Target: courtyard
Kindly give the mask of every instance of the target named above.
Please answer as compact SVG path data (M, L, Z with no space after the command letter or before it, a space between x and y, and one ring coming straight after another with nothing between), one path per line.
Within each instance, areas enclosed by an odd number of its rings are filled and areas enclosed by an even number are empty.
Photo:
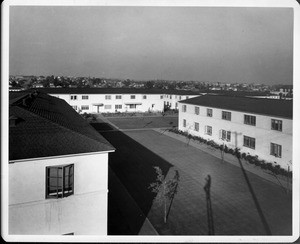
M214 234L219 235L292 235L292 194L285 191L278 185L228 162L222 162L218 157L156 131L151 128L173 126L168 119L162 125L157 122L149 124L152 118L148 118L142 122L141 118L116 118L113 120L109 119L93 126L117 149L115 153L111 154L109 160L110 169L109 174L108 235L137 235L205 235L209 234L207 200L204 188L207 175L211 175L211 192L210 197ZM155 181L156 175L154 167L159 166L167 179L173 177L176 169L179 173L180 179L178 191L173 200L166 224L163 219L163 207L159 205L155 195L148 186ZM114 128L114 122L120 130ZM148 123L149 128L145 127Z

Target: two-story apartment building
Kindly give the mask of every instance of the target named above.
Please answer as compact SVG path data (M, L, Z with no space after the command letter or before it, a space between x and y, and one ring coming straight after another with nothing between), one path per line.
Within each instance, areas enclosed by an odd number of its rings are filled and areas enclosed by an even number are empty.
M150 111L154 112L163 111L165 106L167 106L171 109L175 109L178 108L178 101L194 97L198 95L197 93L189 91L179 90L153 89L120 88L47 88L43 89L36 89L50 95L55 96L64 100L72 106L77 112L97 113L130 112L145 112Z
M66 234L77 235L107 235L107 205L108 183L108 154L115 149L63 100L39 92L33 93L23 92L10 94L9 109L9 144L8 211L8 235L62 235Z
M226 145L230 148L239 148L242 153L245 152L258 157L269 162L280 164L283 168L287 168L291 164L292 160L293 119L292 121L293 110L292 101L283 100L241 97L214 95L205 95L190 99L180 101L179 120L179 130L186 131L191 134L208 140L212 140L217 143Z

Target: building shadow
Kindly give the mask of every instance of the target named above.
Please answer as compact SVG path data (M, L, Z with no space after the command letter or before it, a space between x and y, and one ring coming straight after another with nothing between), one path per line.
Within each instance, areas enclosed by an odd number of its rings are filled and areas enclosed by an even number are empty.
M259 216L260 218L262 223L265 230L266 235L272 235L271 230L269 226L262 210L260 206L259 202L253 189L249 179L240 159L241 158L237 156L237 159L239 163L241 169L245 179L250 192L256 208Z
M109 190L108 199L108 235L134 235L138 234L145 221L145 219L149 212L156 196L148 186L155 181L157 176L154 167L158 166L165 176L173 165L134 140L122 132L117 130L111 131L108 124L107 131L102 130L106 125L97 126L93 125L96 130L101 129L101 135L107 140L116 148L115 152L109 154L109 171L108 186Z

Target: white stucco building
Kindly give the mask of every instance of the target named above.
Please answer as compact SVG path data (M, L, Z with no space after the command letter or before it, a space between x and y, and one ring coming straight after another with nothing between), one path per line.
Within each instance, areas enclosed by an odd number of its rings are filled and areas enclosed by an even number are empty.
M240 148L241 153L248 153L254 156L256 155L261 159L273 163L275 162L284 168L291 167L292 161L292 151L293 123L292 116L293 112L292 101L274 99L270 99L209 95L206 95L186 100L180 102L179 117L179 130L186 131L191 134L208 140L212 140L219 144L224 144L231 148Z
M43 89L37 89L50 95L55 96L64 100L72 106L77 111L89 113L103 113L126 112L145 112L150 111L154 112L163 111L165 106L169 106L170 109L174 109L178 108L178 101L198 96L198 94L194 92L182 90L152 89L119 88L53 88L47 88Z
M107 235L107 205L108 183L108 154L116 150L63 100L40 93L17 93L10 96L9 115L9 172L8 187L9 192L8 235Z

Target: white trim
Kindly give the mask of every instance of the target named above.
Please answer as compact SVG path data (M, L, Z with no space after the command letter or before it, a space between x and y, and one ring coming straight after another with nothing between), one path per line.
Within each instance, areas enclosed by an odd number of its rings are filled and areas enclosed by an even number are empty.
M43 157L35 158L23 159L13 160L9 160L9 164L24 162L31 161L42 160L49 159L53 159L69 157L74 157L90 155L98 154L102 154L106 153L115 152L115 150L109 150L107 151L95 152L85 153L75 154L71 154L55 156Z

